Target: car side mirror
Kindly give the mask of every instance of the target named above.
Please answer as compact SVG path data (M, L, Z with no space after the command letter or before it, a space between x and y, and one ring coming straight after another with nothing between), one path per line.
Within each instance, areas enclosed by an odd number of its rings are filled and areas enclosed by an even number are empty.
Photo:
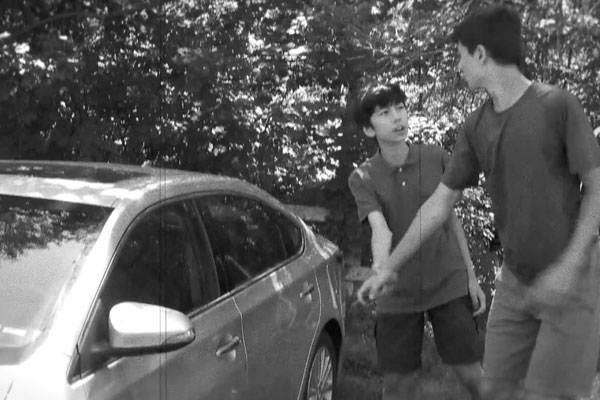
M161 306L136 302L122 302L112 307L109 314L108 333L110 352L115 355L129 355L171 351L185 346L195 340L195 331L189 318L181 312Z

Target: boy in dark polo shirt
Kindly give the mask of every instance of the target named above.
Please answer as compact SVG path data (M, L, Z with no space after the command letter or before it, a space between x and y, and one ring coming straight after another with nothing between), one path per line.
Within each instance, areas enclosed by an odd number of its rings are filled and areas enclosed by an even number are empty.
M423 238L427 238L443 224L464 187L477 184L479 173L484 172L498 231L505 254L504 264L496 280L496 289L488 321L483 368L482 395L483 399L571 399L589 395L596 368L600 336L599 298L600 276L598 231L600 223L600 151L587 118L577 99L566 91L527 79L518 67L524 58L519 15L505 6L495 6L474 11L452 33L460 54L459 68L470 89L485 89L490 98L467 118L442 181L431 197L424 203L407 232L375 276L368 279L358 291L361 302L379 293L400 274Z
M417 399L417 373L421 366L421 353L425 312L431 321L438 350L443 360L454 367L459 377L474 399L478 399L478 387L481 375L482 342L479 337L473 315L482 313L486 307L485 296L478 283L473 268L464 232L454 213L431 238L420 243L420 252L409 260L390 293L377 297L376 345L379 363L384 375L384 399ZM356 200L360 221L368 219L372 234L373 269L377 270L406 231L421 205L433 192L439 183L449 158L443 149L432 146L407 144L407 112L405 106L406 96L397 84L371 86L365 90L355 113L355 119L366 135L377 140L380 151L353 171L349 178L349 186Z

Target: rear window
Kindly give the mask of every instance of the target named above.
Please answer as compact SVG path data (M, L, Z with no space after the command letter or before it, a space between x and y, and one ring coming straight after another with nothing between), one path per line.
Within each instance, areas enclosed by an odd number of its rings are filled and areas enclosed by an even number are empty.
M0 342L0 364L17 363L24 352L35 340L44 329L64 289L90 245L94 243L110 212L108 208L59 201L0 195L0 283Z

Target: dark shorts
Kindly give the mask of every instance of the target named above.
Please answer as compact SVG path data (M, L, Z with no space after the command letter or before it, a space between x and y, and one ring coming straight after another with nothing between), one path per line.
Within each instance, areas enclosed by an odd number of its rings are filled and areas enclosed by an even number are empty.
M473 310L469 296L465 296L433 308L424 312L414 313L386 313L377 315L375 334L379 365L383 372L408 373L421 369L421 355L426 313L432 325L437 350L444 363L451 365L463 365L481 362L483 353L483 337L472 314Z

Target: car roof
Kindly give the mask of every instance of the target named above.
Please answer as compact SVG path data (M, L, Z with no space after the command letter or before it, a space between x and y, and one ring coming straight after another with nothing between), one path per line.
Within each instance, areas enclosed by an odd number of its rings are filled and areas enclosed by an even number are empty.
M209 174L166 168L145 167L113 163L53 161L0 160L0 194L51 199L110 207L115 207L133 202L150 203L159 198L172 197L201 190L220 189L230 187L260 194L261 190L239 179Z

